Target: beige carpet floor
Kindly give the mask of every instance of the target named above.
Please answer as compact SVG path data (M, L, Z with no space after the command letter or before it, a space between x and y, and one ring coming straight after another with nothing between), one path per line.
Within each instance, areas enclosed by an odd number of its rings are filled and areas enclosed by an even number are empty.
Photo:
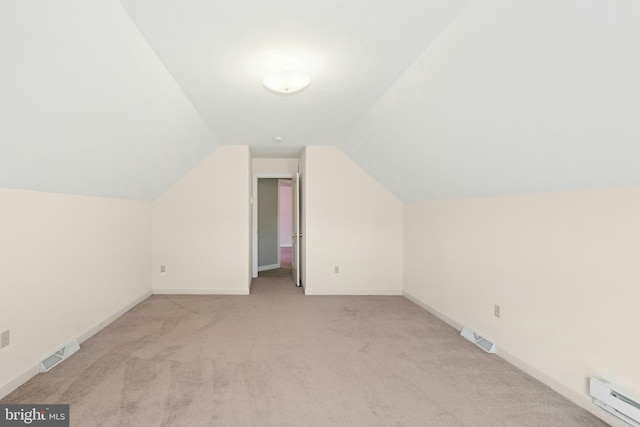
M293 280L292 277L292 271L291 267L283 267L279 268L261 271L257 274L259 278L266 277L287 277Z
M71 426L511 426L604 426L601 421L494 355L488 355L458 336L458 332L402 297L310 297L286 278L257 278L250 296L152 296L83 344L80 351L47 374L40 374L1 401L5 403L70 403Z

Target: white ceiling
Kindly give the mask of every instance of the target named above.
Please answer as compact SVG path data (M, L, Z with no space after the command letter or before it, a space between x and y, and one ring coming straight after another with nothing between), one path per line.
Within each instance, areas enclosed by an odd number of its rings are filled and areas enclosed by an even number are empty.
M404 201L411 201L640 185L640 53L640 2L636 0L545 0L541 1L479 0L471 3L367 112L352 131L349 141L340 148Z
M305 145L330 144L338 147L404 201L629 185L640 185L640 78L640 3L635 0L417 0L377 1L241 0L225 2L198 0L95 0L89 3L78 0L6 0L0 4L0 187L6 187L152 200L220 144L249 144L255 156L294 156ZM262 87L264 53L282 48L304 50L313 58L312 85L296 96L276 96ZM282 143L273 142L273 136L285 137Z
M278 152L273 137L282 135L284 147L335 143L455 17L469 0L280 0L269 2L261 0L245 0L221 2L206 0L163 0L159 6L157 0L121 0L124 6L167 68L223 144L250 144L256 154ZM286 97L274 95L263 87L261 82L265 74L263 56L271 51L281 49L300 50L312 56L312 85L299 95Z

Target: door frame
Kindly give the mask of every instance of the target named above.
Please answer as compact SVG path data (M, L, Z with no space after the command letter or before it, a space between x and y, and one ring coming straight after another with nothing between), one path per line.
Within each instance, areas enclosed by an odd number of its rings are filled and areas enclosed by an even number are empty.
M295 173L288 173L256 173L253 175L252 208L252 245L253 249L252 264L252 278L258 278L258 208L258 179L266 178L285 179L291 179L295 178ZM280 262L280 254L278 251L278 262ZM278 244L279 242L279 233L278 235ZM279 218L279 210L278 211L278 220ZM279 203L278 204L278 208L279 209Z

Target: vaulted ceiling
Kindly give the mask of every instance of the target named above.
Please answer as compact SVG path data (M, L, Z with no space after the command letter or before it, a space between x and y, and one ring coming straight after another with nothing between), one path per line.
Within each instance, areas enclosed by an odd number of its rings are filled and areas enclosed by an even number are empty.
M80 1L10 0L0 3L0 187L6 187L151 200L221 144L248 144L255 156L295 156L304 145L335 145L404 201L619 186L640 185L640 56L640 3L635 0L470 0L324 1L296 0L215 2L202 0L112 0ZM294 96L277 96L262 87L264 55L279 49L302 51L312 58L312 86Z

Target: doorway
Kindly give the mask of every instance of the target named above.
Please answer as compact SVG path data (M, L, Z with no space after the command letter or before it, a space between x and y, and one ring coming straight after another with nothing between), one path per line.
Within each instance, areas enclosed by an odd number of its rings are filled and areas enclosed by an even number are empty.
M291 277L291 246L292 213L291 180L275 178L258 178L257 207L258 277Z
M288 173L280 174L256 173L254 177L253 194L253 278L262 277L291 277L295 285L301 286L300 273L300 255L299 242L301 235L299 231L300 218L299 197L299 173Z

